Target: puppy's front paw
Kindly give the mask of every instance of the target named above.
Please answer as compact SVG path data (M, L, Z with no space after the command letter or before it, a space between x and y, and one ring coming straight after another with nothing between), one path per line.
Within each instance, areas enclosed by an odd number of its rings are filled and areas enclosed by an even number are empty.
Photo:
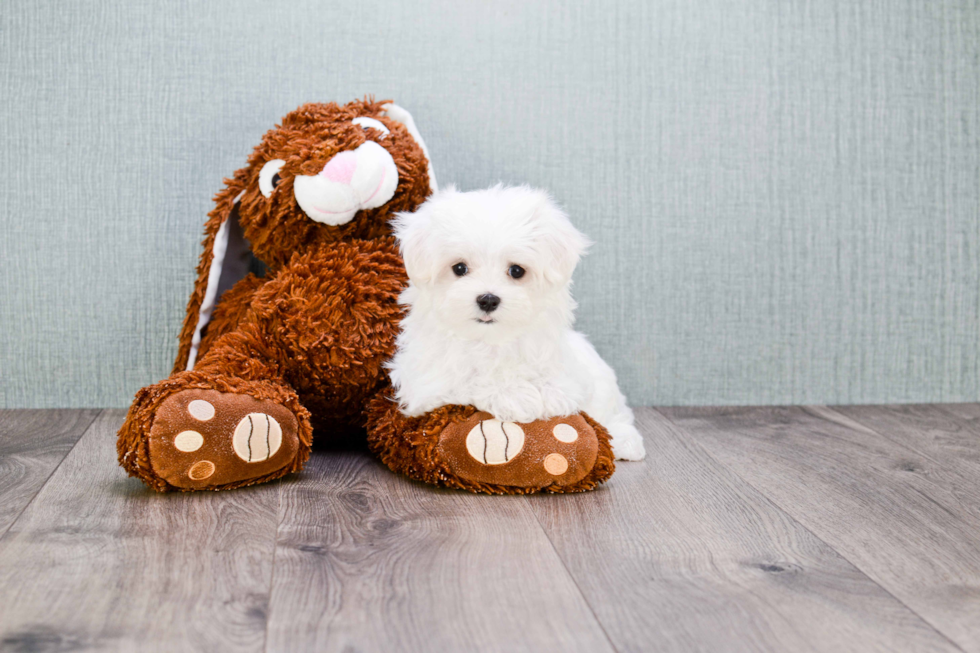
M506 391L493 395L485 402L481 403L478 407L504 421L521 422L531 422L540 418L544 413L545 409L541 392L534 386L529 383L521 383L510 388Z
M546 418L572 415L578 413L580 409L579 403L568 394L561 388L554 385L546 384L540 390L543 407L543 414L538 416L539 418L548 417Z
M643 438L634 426L627 424L616 424L607 428L611 436L611 443L615 457L619 460L637 461L642 460L645 456L645 450Z

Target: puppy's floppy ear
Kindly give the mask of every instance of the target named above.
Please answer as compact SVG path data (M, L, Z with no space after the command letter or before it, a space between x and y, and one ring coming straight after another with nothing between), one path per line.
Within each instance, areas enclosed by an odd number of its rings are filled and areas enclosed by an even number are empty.
M426 283L435 276L439 259L433 232L433 212L440 199L457 192L455 187L452 185L433 195L414 212L398 212L390 223L394 234L399 243L400 251L410 280L419 283Z
M426 204L422 204L414 213L404 212L397 213L394 219L390 224L397 240L406 270L410 280L423 283L431 280L434 271L430 252L431 238L428 229L431 224L430 207Z
M546 281L553 284L564 284L570 281L575 268L592 243L588 238L573 225L566 214L552 199L547 193L537 191L538 197L534 211L534 220L540 231L539 241L543 246L542 254L544 258L543 274Z
M212 314L222 295L238 281L255 269L258 261L252 253L250 245L244 236L238 217L239 201L245 190L247 168L237 172L234 179L226 180L226 186L215 198L215 207L210 213L205 228L204 250L201 255L197 270L198 276L187 306L184 324L180 335L178 353L173 372L193 369L201 341Z

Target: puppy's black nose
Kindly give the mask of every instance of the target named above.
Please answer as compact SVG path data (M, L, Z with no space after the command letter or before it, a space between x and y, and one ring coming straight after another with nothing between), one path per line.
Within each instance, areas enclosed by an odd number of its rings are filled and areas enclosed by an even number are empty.
M493 294L488 293L477 297L476 302L483 311L490 313L497 309L501 301L499 297Z

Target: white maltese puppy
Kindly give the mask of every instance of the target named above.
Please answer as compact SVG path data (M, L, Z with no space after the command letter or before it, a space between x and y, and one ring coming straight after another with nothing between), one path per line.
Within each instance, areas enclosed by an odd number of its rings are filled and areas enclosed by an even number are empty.
M585 412L609 430L617 459L640 460L645 454L642 438L634 426L634 417L617 385L616 375L583 334L572 330L575 304L570 292L572 272L590 244L544 191L499 185L487 190L462 193L451 187L431 197L416 212L397 214L394 226L410 281L400 300L409 309L401 324L397 353L387 365L402 412L414 417L446 404L472 405L504 421L528 422Z

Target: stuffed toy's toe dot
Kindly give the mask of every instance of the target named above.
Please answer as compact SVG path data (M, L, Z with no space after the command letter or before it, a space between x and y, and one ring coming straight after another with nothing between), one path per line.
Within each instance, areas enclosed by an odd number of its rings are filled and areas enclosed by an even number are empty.
M554 427L552 432L555 438L561 442L570 443L574 442L578 437L578 433L576 429L570 425L565 423L559 423Z
M195 431L190 430L179 433L174 440L174 444L175 448L182 452L192 452L200 449L204 442L203 436Z
M550 474L555 476L559 476L565 473L568 468L568 462L566 458L560 454L552 453L545 457L543 464L546 471Z
M189 478L195 481L205 480L214 474L216 468L213 462L206 460L202 460L191 466L188 472Z
M194 400L189 403L188 410L191 416L200 421L207 421L214 417L215 413L215 407L210 403L203 400Z

